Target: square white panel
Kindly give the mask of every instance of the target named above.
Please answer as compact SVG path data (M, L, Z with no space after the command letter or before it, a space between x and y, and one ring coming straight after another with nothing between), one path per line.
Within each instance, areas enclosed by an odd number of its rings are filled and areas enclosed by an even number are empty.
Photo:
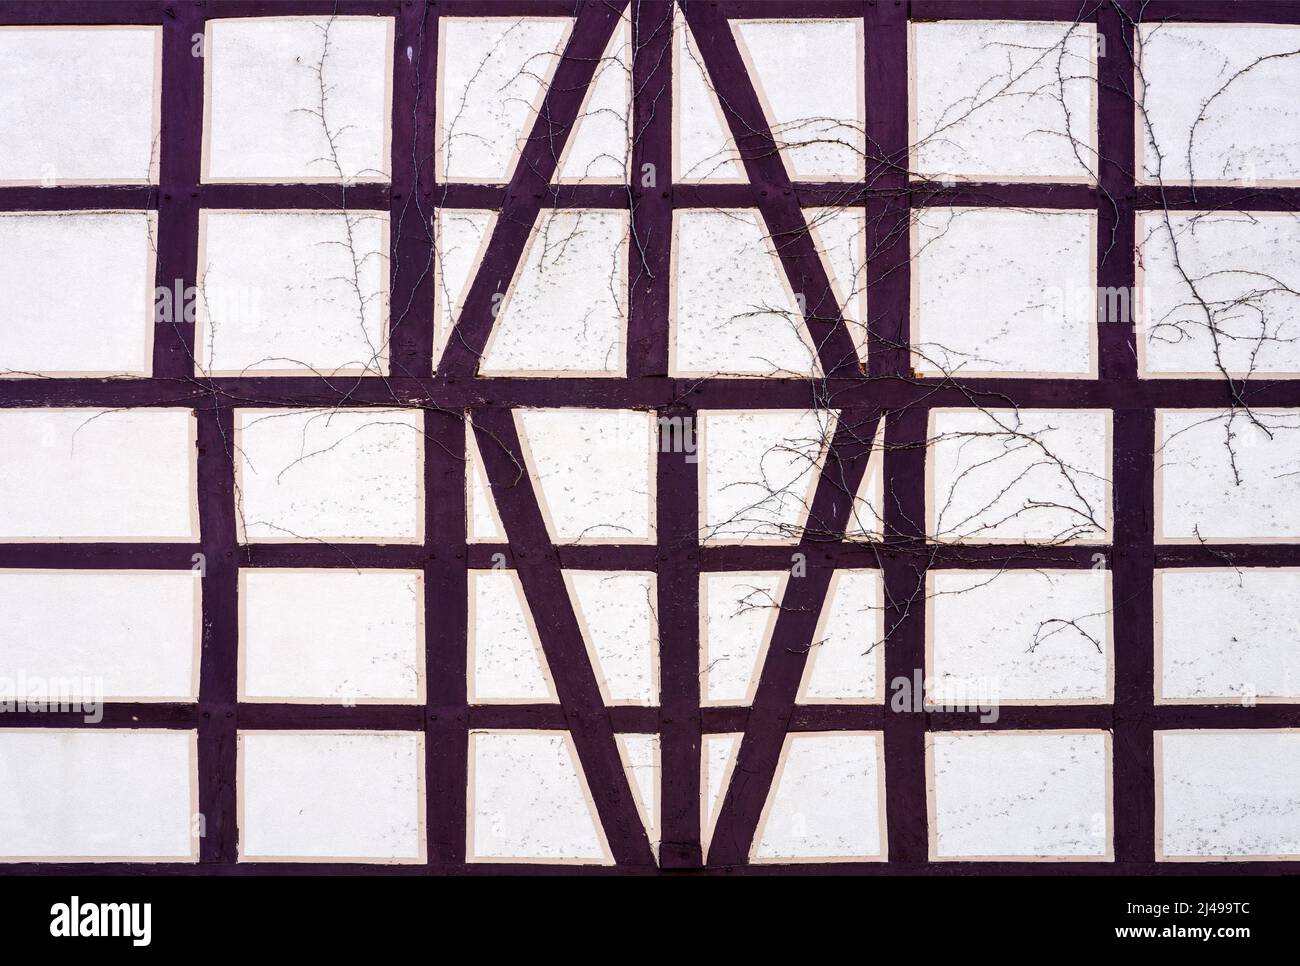
M162 31L160 26L0 26L0 184L52 185L157 183L159 167L159 121Z
M240 700L305 703L418 703L424 700L424 593L422 572L389 570L244 568L240 572Z
M517 571L504 569L470 570L468 576L468 611L467 698L471 704L523 704L556 703L558 698L537 627Z
M1201 212L1169 211L1138 213L1136 222L1138 351L1140 370L1144 376L1201 377L1300 376L1300 218L1289 212Z
M135 408L124 410L34 408L0 410L0 450L7 458L0 461L0 542L187 542L199 539L196 478L196 419L192 410Z
M1295 457L1300 436L1300 409L1251 409L1248 416L1245 410L1161 410L1156 413L1155 488L1156 513L1155 540L1168 543L1235 542L1258 543L1288 542L1300 539L1300 474L1296 474Z
M1102 731L987 731L930 733L926 738L931 860L1112 861L1111 750L1110 734Z
M995 704L1056 703L1101 703L1113 700L1113 661L1110 572L1103 570L1056 570L1024 569L980 570L930 570L927 589L927 701L944 707L977 707L990 700Z
M1136 118L1137 176L1140 182L1215 184L1295 184L1300 181L1300 151L1292 93L1300 81L1300 25L1160 22L1137 24Z
M1104 410L1056 410L932 409L929 427L930 450L927 456L927 532L936 542L1063 544L1107 542L1111 528L1111 412Z
M10 793L0 796L0 862L41 861L148 861L193 862L198 860L197 738L194 731L137 729L107 730L41 728L0 729L0 772Z
M417 732L301 732L241 731L238 737L240 861L354 861L398 864L424 862L425 852L424 734Z
M204 39L205 107L202 179L207 182L387 182L390 168L393 19L384 17L269 17L208 20Z
M6 294L0 311L0 376L147 376L151 373L154 330L154 272L157 220L154 212L7 212L0 215L0 290Z
M882 571L874 569L840 569L832 574L806 663L796 700L803 704L862 704L883 702L885 693L885 596Z
M1155 572L1156 699L1158 703L1293 702L1300 698L1300 572L1294 568L1223 568L1171 568Z
M234 411L237 526L242 542L421 543L424 531L423 453L423 414L417 410L348 409L321 410L247 409Z
M1097 165L1096 132L1096 27L1088 23L958 20L909 23L912 170L924 178L998 181L1093 182Z
M1300 730L1268 731L1242 728L1225 731L1205 730L1155 732L1156 789L1156 847L1158 860L1173 861L1300 859Z
M1096 294L1096 213L1091 211L937 207L916 210L912 227L912 321L913 369L923 376L1049 376L1081 378L1097 375Z
M199 296L196 303L196 368L199 373L219 376L266 375L379 375L389 373L388 290L389 217L386 211L266 211L202 210L199 227Z
M6 618L0 625L0 677L8 681L10 697L44 694L52 698L66 691L85 699L101 698L122 701L194 701L198 694L201 580L199 571L59 570L0 570L0 611Z

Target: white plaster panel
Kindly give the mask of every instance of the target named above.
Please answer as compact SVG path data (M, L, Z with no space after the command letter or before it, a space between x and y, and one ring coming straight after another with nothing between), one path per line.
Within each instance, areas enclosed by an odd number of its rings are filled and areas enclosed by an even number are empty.
M417 410L355 409L312 410L290 409L240 409L235 411L235 462L237 481L237 523L242 541L260 542L419 543L423 536L423 414Z
M1176 861L1239 860L1300 857L1300 732L1243 729L1228 731L1176 731L1156 733L1157 785L1157 849L1159 859Z
M1290 568L1223 568L1176 568L1156 571L1155 580L1158 699L1184 703L1232 700L1241 702L1295 700L1300 694L1300 571Z
M565 47L573 21L566 17L443 17L439 19L439 75L435 162L437 179L446 181L503 183L509 181Z
M386 375L389 367L388 298L389 221L387 212L263 211L205 210L200 215L199 292L196 304L196 368L200 373L216 375Z
M701 411L697 418L700 452L701 540L710 543L798 543L825 456L839 414L832 410Z
M564 408L515 410L515 417L533 480L553 540L567 543L645 543L653 540L655 531L654 412L647 411Z
M810 181L859 180L865 175L866 141L864 112L862 20L818 19L798 20L733 20L729 22L755 89L759 94L770 130L792 180Z
M1163 410L1156 413L1156 540L1181 543L1217 542L1284 542L1300 536L1300 476L1295 473L1295 452L1300 429L1300 410L1253 409L1245 410Z
M26 728L0 730L0 784L11 792L0 797L0 861L78 861L147 860L177 862L197 862L199 839L194 833L197 810L196 736L193 731L114 730Z
M424 651L423 572L342 568L335 570L244 568L240 574L241 640L241 698L252 701L410 703L422 700Z
M808 377L818 371L818 363L796 295L791 289L760 213L753 209L692 209L673 212L672 340L670 346L670 372L683 376L726 374L755 376L790 375Z
M157 183L159 166L159 118L162 29L157 26L0 26L0 183L45 185Z
M0 675L7 680L9 697L40 693L39 681L52 698L62 686L84 697L134 701L192 701L197 698L201 584L200 571L62 570L0 570L0 610L6 617L0 628Z
M928 589L929 647L928 699L940 705L969 705L971 697L1011 703L1036 702L1093 703L1111 700L1113 653L1109 571L1097 569L1065 570L1029 569L977 570L931 570Z
M1300 375L1300 218L1287 212L1194 212L1172 211L1137 215L1139 360L1144 376L1195 375L1213 378L1256 375Z
M1002 732L940 732L926 738L930 773L931 855L935 860L971 860L991 857L1024 860L1111 860L1110 743L1106 732Z
M1000 181L1093 181L1097 167L1096 116L1096 56L1099 41L1094 24L1039 21L954 20L910 23L912 114L911 122L912 166L924 178Z
M407 863L424 861L424 737L422 733L386 732L292 732L246 731L239 734L240 800L240 861L347 861Z
M752 850L752 859L757 862L882 861L886 848L884 825L883 738L880 733L804 732L786 735L780 762Z
M613 864L569 732L517 731L474 731L470 733L471 787L468 861L475 862L511 861L586 864Z
M204 54L206 73L204 180L212 182L267 181L290 182L381 182L389 179L391 143L393 19L384 17L334 17L322 18L300 17L233 18L207 21Z
M104 211L100 212L13 212L0 214L0 248L6 255L0 262L0 289L5 295L0 312L0 377L39 375L147 376L151 372L154 318L154 265L157 218L153 212Z
M182 542L198 540L196 477L196 420L192 410L139 408L123 410L34 408L0 410L0 449L8 458L0 461L0 542L73 542L118 541Z
M920 375L982 375L1086 377L1096 371L1096 284L1095 280L1096 214L1090 211L971 208L923 208L913 214L913 366Z
M1138 178L1145 182L1263 184L1273 182L1295 183L1300 177L1300 130L1291 93L1300 81L1300 25L1170 23L1139 23L1136 30L1139 86L1137 116Z
M1103 410L1054 410L932 409L927 460L929 499L927 529L933 540L944 542L1098 543L1107 540L1111 528L1110 459L1111 414Z
M513 282L500 300L494 299L495 320L479 368L480 376L580 374L616 376L624 374L627 306L628 213L609 210L552 209L540 212Z

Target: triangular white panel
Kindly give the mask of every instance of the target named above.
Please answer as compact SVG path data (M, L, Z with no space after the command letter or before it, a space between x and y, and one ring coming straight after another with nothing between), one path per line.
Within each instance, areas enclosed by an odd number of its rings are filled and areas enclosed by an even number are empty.
M654 705L658 699L658 645L654 573L647 572L568 570L564 574L606 704Z
M821 369L810 339L801 300L791 288L758 209L686 209L674 211L674 273L671 311L674 336L670 348L671 373L683 376L706 376L714 374L815 376Z
M719 102L705 68L698 44L679 10L674 8L674 36L673 95L674 121L673 180L677 182L745 182L747 178Z
M710 572L701 575L700 617L701 703L705 705L746 704L752 700L779 610L787 571L754 573L734 572Z
M834 574L814 638L815 645L809 653L797 701L803 703L883 701L883 589L880 570L871 569L838 570Z
M553 77L574 22L569 17L444 17L439 19L439 72L435 161L438 181L508 183Z
M658 734L639 734L629 733L616 735L616 742L626 772L630 777L638 808L653 850L657 858L661 835L659 827L661 772L660 740Z
M434 261L435 312L434 319L434 363L436 367L444 351L480 264L497 219L495 211L439 208L435 212Z
M881 417L876 434L872 442L866 469L854 500L846 530L846 540L882 540L884 529L884 466L885 420Z
M564 543L646 543L654 541L655 419L653 411L561 408L514 410L530 474L552 539Z
M704 734L702 739L701 786L702 799L701 818L701 847L706 859L711 840L737 758L743 736L741 733Z
M860 364L866 365L868 336L867 325L866 214L864 207L805 209L805 217L832 284L841 312L857 350Z
M507 537L491 489L490 483L472 426L467 417L466 422L466 486L468 507L467 520L467 542L505 543Z
M839 416L834 410L702 411L699 418L703 472L701 483L701 541L708 543L738 543L797 544L801 538L829 444Z
M797 181L860 180L865 174L865 136L862 20L824 19L793 21L767 19L731 21L732 29L790 178Z
M471 799L467 861L555 862L577 864L612 864L612 858L570 735L567 731L471 731L470 736Z
M564 150L556 179L565 182L626 183L630 153L632 106L631 100L632 34L630 21L623 19L615 31L603 56L597 65L582 108Z
M626 211L587 209L546 209L539 213L516 274L503 298L496 303L496 317L478 369L481 375L506 376L587 375L616 377L625 373L629 215Z
M751 851L752 862L852 860L879 860L884 858L883 809L881 799L880 735L831 731L827 733L796 733L787 735L781 759Z
M522 585L515 570L470 571L470 650L469 699L471 703L523 703L554 702L558 700L535 627L525 601Z

